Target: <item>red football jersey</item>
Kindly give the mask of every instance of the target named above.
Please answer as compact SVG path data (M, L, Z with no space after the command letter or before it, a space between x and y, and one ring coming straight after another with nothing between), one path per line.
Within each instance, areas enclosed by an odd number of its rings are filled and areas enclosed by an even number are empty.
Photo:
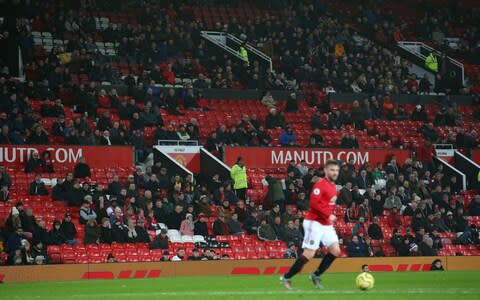
M305 216L305 219L317 221L324 225L331 225L329 221L329 216L333 214L336 203L337 195L336 187L335 183L332 183L326 179L323 178L316 182L311 192L310 197L310 201L309 210Z

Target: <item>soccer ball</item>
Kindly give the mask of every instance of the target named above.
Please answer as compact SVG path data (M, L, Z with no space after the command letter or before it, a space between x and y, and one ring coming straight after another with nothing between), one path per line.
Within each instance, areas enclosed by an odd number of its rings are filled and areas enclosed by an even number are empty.
M372 274L367 272L363 272L356 277L356 287L360 289L365 291L366 290L372 289L374 286L375 280Z

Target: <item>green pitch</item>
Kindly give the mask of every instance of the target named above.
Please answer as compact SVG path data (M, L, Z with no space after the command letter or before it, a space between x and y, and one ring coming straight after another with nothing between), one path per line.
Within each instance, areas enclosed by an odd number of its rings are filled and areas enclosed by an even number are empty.
M104 300L113 299L233 299L302 299L403 299L433 299L437 300L446 299L480 299L480 272L421 272L415 273L408 272L404 273L374 273L376 281L374 289L366 292L356 290L354 282L356 274L352 273L333 273L324 275L323 283L326 289L322 291L314 289L306 274L295 277L293 283L294 290L286 291L279 283L278 276L233 276L211 277L193 277L99 281L89 281L11 284L5 283L0 285L0 299L100 299Z

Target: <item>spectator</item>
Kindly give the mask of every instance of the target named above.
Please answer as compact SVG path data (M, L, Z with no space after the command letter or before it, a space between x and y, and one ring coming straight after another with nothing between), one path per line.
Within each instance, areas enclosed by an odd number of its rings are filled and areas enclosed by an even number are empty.
M413 112L412 111L411 119L414 121L420 121L425 122L429 119L428 118L423 106L421 105L416 105L416 106Z
M261 223L260 227L258 228L257 235L260 240L265 241L272 241L277 240L277 237L271 225L266 222L266 220L262 220Z
M184 125L180 125L179 130L177 133L178 137L179 140L183 141L190 140L190 136L186 131L186 129Z
M100 145L107 146L111 146L113 145L112 141L110 137L110 134L108 130L104 130L106 131L103 131L102 136L100 138Z
M198 217L197 223L196 221L195 223L194 234L196 235L200 235L205 237L209 236L208 230L207 217L204 213L200 213ZM203 197L203 199L208 199L207 197Z
M422 243L420 245L420 252L421 252L423 256L437 256L437 250L433 248L433 241L432 239L428 237L429 238L424 239Z
M283 206L285 202L285 194L283 191L282 182L278 179L274 178L269 175L264 180L268 183L268 187L267 198L269 202L272 207L277 204L281 204Z
M399 228L402 224L400 217L400 215L396 207L394 207L390 212L390 213L387 217L387 224L388 224L390 228L395 229Z
M80 157L79 162L75 165L73 173L75 179L76 178L80 178L82 179L91 177L91 171L89 166L86 162L85 158L84 157Z
M432 263L430 270L431 271L444 271L444 269L442 265L442 263L440 259L435 259Z
M176 204L175 207L174 211L171 213L168 219L167 225L169 229L175 229L179 230L182 222L185 218L185 214L183 210L183 206L180 204Z
M126 241L129 243L135 243L139 241L138 238L139 238L138 234L136 230L136 227L132 219L128 219L127 223L126 234Z
M89 219L85 226L84 244L98 244L99 242L99 230L98 232L97 224L95 219Z
M150 246L150 249L168 249L169 247L169 240L167 234L167 230L165 229L161 229L160 234L157 235Z
M192 255L188 257L188 259L186 260L192 261L196 261L207 260L207 259L200 255L200 253L198 249L196 248L195 247L192 251Z
M288 244L300 245L300 243L302 240L302 235L300 231L296 226L295 228L295 224L293 220L289 220L286 227L283 232L285 242Z
M97 216L95 212L91 207L92 199L91 201L91 196L87 195L82 203L82 205L80 208L80 218L79 220L80 224L87 224L89 220L95 219L98 217Z
M63 222L61 224L60 229L66 240L65 241L66 244L77 244L78 242L75 238L77 231L73 222L72 224L72 219L71 215L68 211L65 215Z
M183 248L179 248L177 251L177 254L173 257L172 257L171 261L180 261L185 260L185 250Z
M17 250L21 250L23 246L22 241L27 239L21 227L17 227L11 234L8 239L7 242L6 247L6 251L9 253L15 252Z
M402 203L400 199L396 194L395 196L395 190L391 190L388 194L388 197L385 199L384 208L388 210L392 210L394 208L400 209L402 207Z
M160 259L160 261L166 262L164 261L170 261L170 255L169 251L163 251L162 256Z
M112 239L112 234L111 225L109 219L106 217L105 217L101 219L101 225L99 229L100 241L102 243L104 243L111 244L113 240Z
M33 151L28 160L27 164L25 168L25 173L33 173L31 172L41 173L43 169L42 168L42 161L38 152L37 151Z
M178 98L176 94L175 89L171 88L170 90L169 88L166 98L166 104L168 112L173 115L182 115L182 114L178 109Z
M27 141L28 144L47 145L49 144L48 136L48 132L40 125L37 125L33 127L33 129L32 133L28 136Z
M273 97L271 93L271 91L266 91L262 97L261 102L264 105L268 107L274 107L276 104L276 102Z
M243 224L243 228L247 231L247 234L257 234L258 229L260 225L260 223L258 220L258 213L256 210L252 210L250 213L249 217L247 218Z
M229 234L228 225L226 224L224 215L219 214L213 225L213 234L216 235L227 235Z
M374 217L372 221L372 222L368 228L368 236L373 240L383 240L384 238L382 231L379 225L378 224L378 217Z
M0 185L1 186L0 191L0 202L7 202L10 198L10 193L7 185Z
M65 244L67 240L61 229L61 222L57 220L55 221L54 222L51 231L49 232L50 238L52 245L60 245Z
M296 259L298 257L297 250L297 246L296 248L295 243L290 243L289 242L288 247L284 254L283 258L288 259Z
M241 227L241 223L238 220L238 215L237 213L233 213L230 219L227 223L228 231L229 234L234 235L243 235L244 233Z
M346 209L345 214L345 221L350 222L354 222L358 220L359 218L359 210L356 204L356 202L351 202L348 208Z
M191 213L187 213L185 217L185 220L182 221L180 226L180 230L179 230L182 236L193 236L194 234L195 224L193 220L193 217Z
M349 257L363 257L367 256L366 249L367 251L366 246L363 242L364 241L360 241L359 237L355 235L349 243L347 247L347 252Z
M296 137L294 133L292 128L289 126L287 126L285 130L282 133L279 140L281 145L284 146L286 146L293 147L297 145L296 142Z
M65 137L67 134L67 126L65 123L65 117L64 115L60 115L55 121L55 123L53 123L52 130L52 134L55 136L61 136Z
M357 140L354 134L343 134L340 147L342 148L349 149L358 149L359 147L358 141Z
M30 184L29 193L30 195L37 196L35 195L41 196L45 196L49 194L48 190L46 189L45 185L42 180L41 175L42 174L36 174L35 177L34 181Z
M298 111L298 105L297 96L295 92L291 92L293 93L290 93L289 98L288 98L286 103L285 112L294 112ZM263 104L263 100L262 98L262 102Z
M277 109L272 107L269 111L269 113L266 117L265 122L265 128L268 129L276 129L283 128L285 125L285 121L282 116L278 114Z
M469 208L469 215L472 216L480 216L480 195L475 195L473 201L471 201Z
M54 171L53 160L52 162L51 156L51 152L49 151L43 151L41 161L42 173L53 173Z
M363 237L366 232L366 228L365 221L364 217L360 217L359 216L358 221L352 229L352 233L353 235L357 235L361 237Z
M46 225L45 220L40 220L37 227L36 227L32 237L33 244L35 244L38 242L44 243L42 244L46 245L50 245L51 241L50 236L46 228Z

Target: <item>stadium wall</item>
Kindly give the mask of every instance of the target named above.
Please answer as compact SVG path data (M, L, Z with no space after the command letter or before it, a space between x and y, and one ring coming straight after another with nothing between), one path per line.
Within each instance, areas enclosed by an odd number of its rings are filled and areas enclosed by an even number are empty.
M131 279L190 276L250 275L272 275L285 273L294 261L290 259L279 259L277 260L236 260L172 262L138 263L80 264L47 265L39 266L6 266L0 267L0 280L6 283L25 282L54 281ZM437 258L441 259L445 270L449 271L480 270L480 256L462 256L458 257L449 256L445 257L402 257L394 258L390 257L378 258L345 258L337 259L328 272L359 272L362 264L368 264L373 272L408 272L429 271L432 262ZM302 272L313 272L319 264L320 259L315 259L306 265Z

